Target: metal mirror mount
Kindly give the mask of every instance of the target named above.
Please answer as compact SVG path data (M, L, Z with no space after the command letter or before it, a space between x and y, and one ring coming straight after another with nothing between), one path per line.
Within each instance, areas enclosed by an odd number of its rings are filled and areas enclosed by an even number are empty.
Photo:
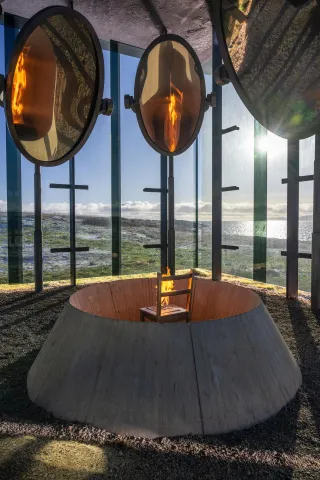
M43 166L52 166L62 164L74 156L85 144L95 124L99 114L111 115L113 108L112 100L102 98L104 83L104 66L102 49L98 37L88 20L78 12L66 7L57 6L43 9L27 21L18 34L9 64L6 78L0 78L0 83L8 128L15 144L24 157L36 164Z
M188 149L197 136L202 124L205 111L211 106L215 106L215 96L211 94L206 95L204 76L201 64L194 50L183 38L172 34L164 34L153 41L142 55L136 73L134 89L134 96L124 95L124 105L126 109L131 109L136 115L141 132L146 140L154 150L163 155L177 156Z
M214 3L215 26L220 49L227 74L243 102L251 113L262 125L275 134L287 139L303 139L320 132L320 0L284 0L236 2L232 0L219 0Z

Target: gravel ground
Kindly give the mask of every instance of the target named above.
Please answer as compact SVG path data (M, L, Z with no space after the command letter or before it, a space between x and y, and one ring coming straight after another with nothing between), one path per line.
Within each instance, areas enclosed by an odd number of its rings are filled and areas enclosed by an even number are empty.
M88 426L58 421L28 401L25 376L69 296L76 289L69 287L51 288L40 294L22 290L12 292L0 290L0 480L60 479L77 480L82 479L93 480L114 479L125 480L164 479L168 480L211 479L320 479L320 320L311 313L308 297L302 297L299 302L286 300L282 289L272 286L263 286L228 277L229 281L254 288L264 301L301 368L303 376L303 386L293 401L274 417L262 424L244 431L225 435L151 440L116 435Z

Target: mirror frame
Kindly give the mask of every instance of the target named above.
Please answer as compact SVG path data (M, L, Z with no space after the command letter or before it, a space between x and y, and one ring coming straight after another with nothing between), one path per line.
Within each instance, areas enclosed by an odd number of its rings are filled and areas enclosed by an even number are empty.
M68 7L60 6L53 6L41 10L28 20L18 33L8 66L5 83L4 106L8 129L17 148L26 159L39 166L52 166L61 165L76 155L84 145L88 139L93 129L100 112L104 86L104 64L102 48L96 32L90 22L80 13ZM28 38L41 23L54 15L63 15L67 17L79 19L84 24L90 35L95 50L97 62L97 72L98 82L94 94L87 125L78 140L70 151L64 156L56 160L45 161L37 159L30 155L24 148L20 141L15 129L12 116L11 102L13 79L16 66L19 56Z
M198 56L189 43L179 36L174 34L165 34L156 38L147 48L144 52L139 62L135 78L134 91L134 112L136 113L139 126L144 138L153 149L162 155L170 157L179 155L186 151L192 144L195 140L199 132L203 122L204 114L206 110L206 88L203 70ZM146 67L149 54L153 48L159 44L170 40L181 44L189 52L195 63L195 67L200 79L201 99L200 111L195 129L189 141L186 146L174 152L170 155L170 152L163 150L156 145L149 136L143 121L140 106L140 77L142 69Z
M318 130L314 129L311 133L306 131L304 136L294 134L285 136L284 136L278 132L269 129L267 123L251 101L241 83L235 70L230 56L223 29L223 25L222 10L223 0L218 0L214 2L214 11L213 11L215 22L215 28L221 55L231 81L240 98L246 107L256 120L269 131L279 136L288 140L290 139L301 140L312 136L320 132L320 119ZM320 0L317 0L319 4Z

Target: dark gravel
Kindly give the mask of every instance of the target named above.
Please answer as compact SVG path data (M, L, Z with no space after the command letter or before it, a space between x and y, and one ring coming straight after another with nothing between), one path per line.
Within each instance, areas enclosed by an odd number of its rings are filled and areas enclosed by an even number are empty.
M265 302L293 354L299 362L303 376L303 385L294 400L277 415L262 424L244 431L225 435L151 440L116 435L88 426L58 421L29 401L26 389L26 377L29 369L64 305L74 288L66 287L48 289L40 295L25 291L0 293L0 480L18 480L24 478L23 462L28 463L28 449L23 446L13 459L4 461L1 468L1 441L11 436L31 434L37 437L41 445L51 439L73 440L102 446L109 464L104 474L81 476L90 480L115 479L167 479L255 479L320 479L320 319L311 313L309 300L304 298L299 301L287 301L277 288L254 288ZM60 472L60 476L46 476L46 478L74 478Z

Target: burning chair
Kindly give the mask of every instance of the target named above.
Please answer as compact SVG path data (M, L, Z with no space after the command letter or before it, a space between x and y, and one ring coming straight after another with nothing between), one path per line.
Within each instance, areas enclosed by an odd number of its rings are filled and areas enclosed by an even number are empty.
M162 275L161 273L157 273L157 289L156 306L153 306L140 308L140 321L145 321L145 319L162 323L183 321L190 322L191 318L191 304L194 285L194 272L191 270L189 274L174 275L170 275L170 270L167 268L167 274ZM170 303L169 302L170 297L187 294L187 296L186 309ZM175 280L183 280L188 278L188 288L186 289L175 290L174 283Z

